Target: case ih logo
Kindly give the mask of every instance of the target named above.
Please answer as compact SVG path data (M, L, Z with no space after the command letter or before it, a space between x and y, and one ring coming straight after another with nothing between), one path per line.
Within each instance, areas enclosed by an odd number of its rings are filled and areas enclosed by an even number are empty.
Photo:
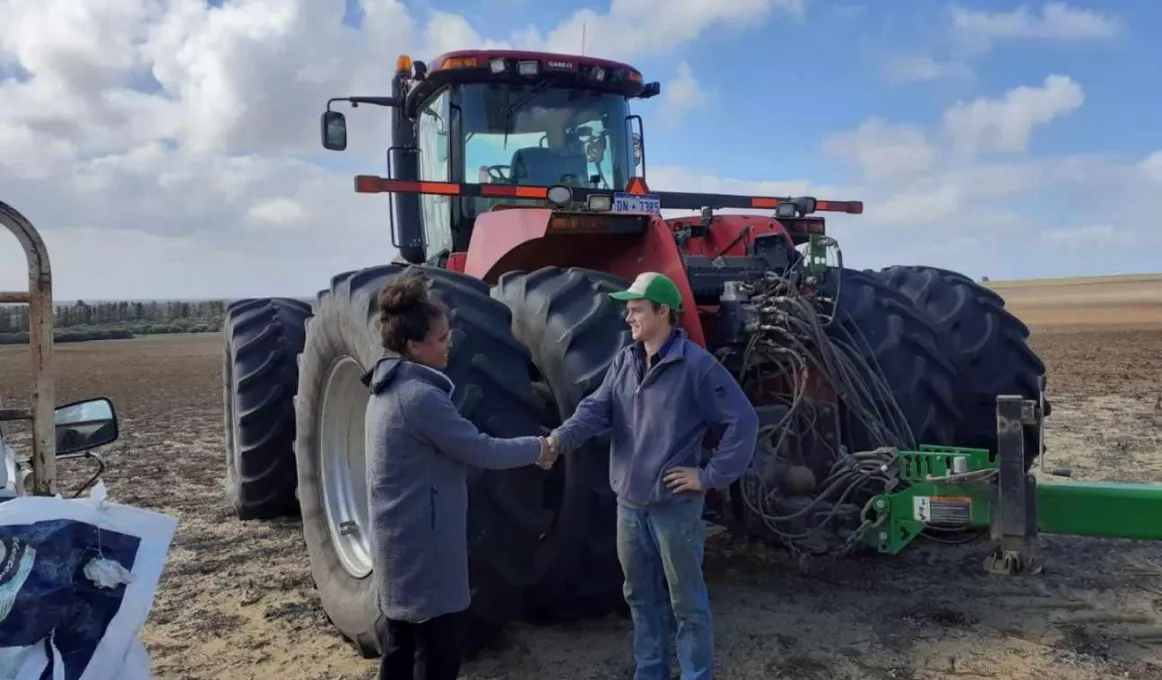
M574 64L569 62L559 61L548 61L546 65L550 68L569 70L574 70Z

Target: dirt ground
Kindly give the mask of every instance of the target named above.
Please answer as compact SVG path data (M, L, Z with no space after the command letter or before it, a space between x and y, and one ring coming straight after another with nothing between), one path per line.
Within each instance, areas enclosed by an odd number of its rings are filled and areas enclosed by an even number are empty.
M1045 536L1046 572L1032 577L987 576L981 569L986 544L955 547L922 543L897 559L847 559L804 576L778 552L738 543L721 534L711 540L706 568L716 617L719 678L825 680L979 678L1074 680L1085 678L1162 678L1162 544ZM143 633L158 679L352 680L374 677L375 662L361 660L331 629L317 605L297 521L240 523L229 514L222 493L223 463L219 336L205 335L63 345L57 351L60 400L106 395L114 399L123 420L123 439L109 450L107 481L112 499L174 514L181 520L152 615ZM1075 478L1162 481L1162 278L1132 282L996 286L1034 327L1034 346L1047 362L1053 411L1049 426L1047 467L1072 467ZM513 626L507 645L466 665L462 678L630 678L630 623L613 616L566 627ZM0 382L9 393L27 383L24 348L0 348ZM82 480L79 462L65 471L65 482Z

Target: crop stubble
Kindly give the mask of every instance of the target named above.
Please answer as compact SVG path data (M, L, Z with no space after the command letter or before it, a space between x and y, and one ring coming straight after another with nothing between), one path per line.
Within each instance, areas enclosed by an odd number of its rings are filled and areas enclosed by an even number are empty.
M957 547L923 544L894 559L861 559L818 565L805 577L779 552L740 543L719 534L710 540L706 568L715 609L720 678L894 679L1162 677L1162 545L1045 536L1046 573L1038 577L1006 578L981 574L984 544ZM106 480L114 500L178 515L180 526L145 634L157 678L311 680L373 677L375 663L361 660L331 629L316 602L297 521L240 523L232 517L222 496L222 431L219 335L203 335L85 343L57 348L60 401L102 395L113 397L123 420L123 439L109 450ZM1053 412L1048 430L1048 467L1070 466L1081 479L1162 480L1162 283L1137 282L1157 295L1132 296L1134 309L1117 310L1116 300L1085 298L1098 284L1074 289L1075 307L1064 303L1059 291L1049 303L1034 287L999 288L1023 318L1034 319L1034 345L1048 363ZM466 678L630 678L629 622L615 617L558 627L514 626L506 644L466 666ZM0 385L6 398L20 397L27 382L26 353L15 347L0 349ZM65 490L84 480L84 463L67 463L62 472Z

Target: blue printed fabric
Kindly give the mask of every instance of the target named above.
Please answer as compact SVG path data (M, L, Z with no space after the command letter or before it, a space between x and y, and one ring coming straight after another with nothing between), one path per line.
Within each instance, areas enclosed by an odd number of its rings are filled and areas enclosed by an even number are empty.
M0 526L0 649L25 648L48 643L49 638L62 656L65 680L76 680L81 677L112 620L121 606L126 588L124 583L111 588L100 587L84 574L85 566L95 559L111 560L132 571L140 543L139 537L98 528L91 524L69 520L51 520L22 525ZM50 664L41 678L52 678L52 655L45 646Z

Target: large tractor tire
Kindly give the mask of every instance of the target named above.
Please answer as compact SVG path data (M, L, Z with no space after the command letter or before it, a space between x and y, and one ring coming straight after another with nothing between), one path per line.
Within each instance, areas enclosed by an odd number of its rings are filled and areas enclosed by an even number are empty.
M927 321L935 327L940 352L957 370L952 393L962 416L957 426L955 444L997 451L996 396L1004 394L1018 394L1028 399L1039 399L1040 381L1045 374L1045 365L1028 344L1029 329L1007 309L1001 296L957 272L926 266L891 266L875 274L887 284L907 296ZM1030 467L1042 450L1036 429L1028 428L1025 441L1026 467Z
M223 369L224 435L226 454L226 493L238 517L243 520L292 516L298 513L298 503L295 492L297 480L293 447L295 435L294 397L298 381L297 357L304 345L306 319L312 314L310 305L295 298L242 299L229 305L223 327L224 343Z
M377 294L391 278L425 275L449 307L452 348L446 373L456 386L453 398L460 412L482 431L501 438L545 433L538 421L543 407L532 388L529 353L512 338L510 313L504 305L489 298L487 285L471 277L430 267L386 265L335 276L329 289L320 292L301 361L297 403L298 433L296 444L299 497L312 573L324 610L333 623L368 658L379 655L384 623L377 606L377 587L372 574L370 525L363 444L364 414L370 394L360 379L383 355L378 325ZM507 471L474 470L470 476L468 531L471 593L469 654L478 650L503 626L521 615L524 591L535 581L539 540L551 523L551 512L545 509L543 490L547 473L531 466Z
M955 429L960 413L953 396L955 368L939 350L935 328L901 292L887 285L874 274L850 269L832 269L828 281L829 294L838 296L835 320L828 329L828 334L853 346L864 359L865 366L858 371L858 376L866 386L872 382L872 366L878 368L904 419L910 427L912 439L893 443L900 446L924 444L950 445L955 443ZM852 450L866 450L877 445L872 430L848 411L845 420L848 447ZM882 412L889 412L890 404L886 398L876 398L876 404Z
M554 405L556 425L573 413L578 403L598 387L615 355L632 340L619 305L608 298L610 292L624 289L629 283L617 277L588 269L547 267L530 273L516 272L503 274L491 293L512 311L512 327L515 338L526 346ZM556 524L547 537L542 557L546 560L545 577L529 591L526 617L540 621L567 621L605 614L621 606L623 576L616 550L616 500L609 483L609 439L601 438L562 458L554 468L552 497L560 503Z

